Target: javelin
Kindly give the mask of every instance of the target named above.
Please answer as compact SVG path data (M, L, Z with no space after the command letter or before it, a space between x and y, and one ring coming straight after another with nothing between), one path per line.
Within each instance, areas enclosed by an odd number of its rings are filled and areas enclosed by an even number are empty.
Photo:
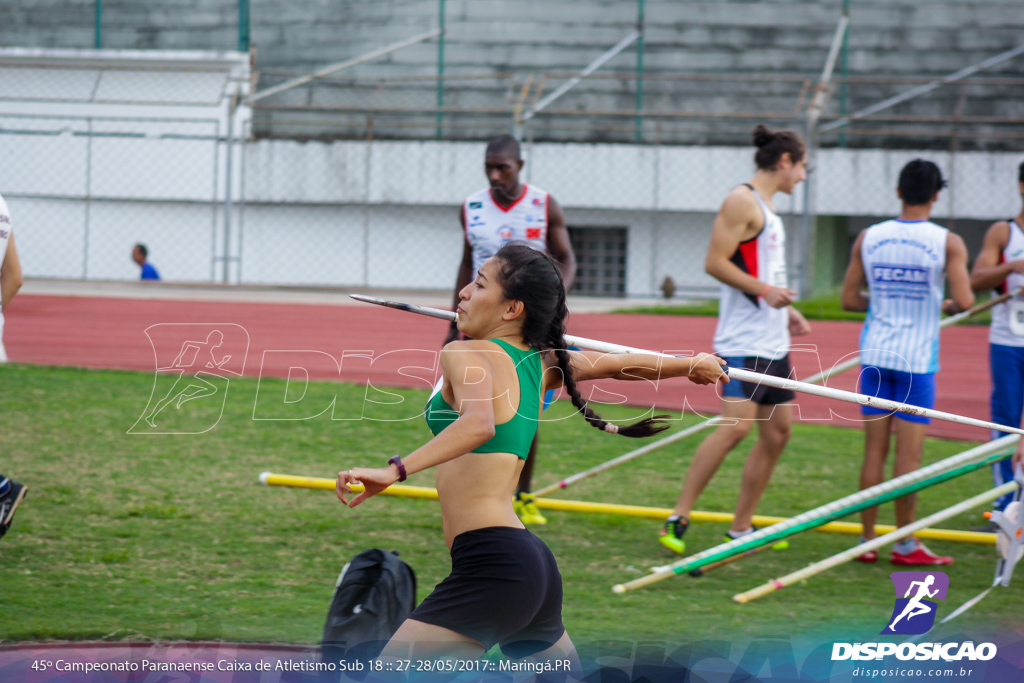
M819 386L786 378L775 377L725 365L721 367L729 378L833 399L855 404L864 405L887 411L899 412L1015 434L1024 434L1024 430L991 422L848 391ZM564 335L566 344L612 354L639 354L670 358L674 356L643 349L568 335ZM449 311L359 295L350 295L353 299L451 321L457 321L457 313Z
M535 496L542 497L558 491L589 477L618 466L690 436L709 427L716 426L722 422L721 417L712 417L683 430L657 440L646 445L567 477L559 481L543 487L533 492ZM967 310L945 318L939 324L940 329L952 326L962 321L1024 292L1024 286L989 300ZM812 384L820 383L859 364L861 359L858 354L828 369L815 374L802 381Z

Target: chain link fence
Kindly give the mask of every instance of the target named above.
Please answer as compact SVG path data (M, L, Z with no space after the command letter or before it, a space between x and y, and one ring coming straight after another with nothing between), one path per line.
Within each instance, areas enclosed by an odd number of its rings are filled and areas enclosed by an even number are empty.
M194 69L171 73L119 67L13 69L0 64L0 155L0 191L11 206L25 273L32 277L131 281L139 275L129 256L136 241L147 244L152 262L168 281L265 285L450 290L464 247L458 216L463 198L487 186L483 166L486 139L518 128L523 135L524 181L549 191L563 207L580 266L578 292L606 296L660 297L669 278L678 297L714 297L718 285L702 271L711 225L724 195L753 174L753 148L745 145L756 123L805 131L806 108L817 86L811 77L753 74L651 76L599 71L531 118L523 115L572 76L571 72L445 77L445 105L436 106L437 77L354 77L294 91L285 100L232 105L235 135L229 136L225 116L198 116L195 108L226 101L226 76ZM895 180L904 162L920 155L935 160L952 182L936 209L936 219L964 235L973 256L988 223L1019 211L1015 169L1024 156L1024 136L1012 110L991 107L1024 84L1024 79L1001 75L982 75L834 131L807 134L814 159L810 192L774 198L788 230L792 279L809 293L828 291L841 279L851 240L861 228L899 211ZM820 120L836 120L844 97L851 108L904 91L924 78L838 78ZM757 111L735 111L727 94L756 91ZM90 115L63 113L74 100L102 106ZM692 89L704 108L678 109L679 94ZM25 102L48 102L47 115L16 112ZM630 108L640 87L644 93L643 108ZM325 88L334 92L330 104L317 103ZM274 137L274 131L293 130L295 137Z

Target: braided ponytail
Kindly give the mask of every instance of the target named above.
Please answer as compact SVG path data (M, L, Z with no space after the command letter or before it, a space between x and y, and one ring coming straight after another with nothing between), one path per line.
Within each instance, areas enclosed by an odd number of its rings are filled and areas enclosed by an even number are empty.
M571 359L564 337L568 311L564 286L557 265L548 255L522 244L512 243L501 248L496 255L502 265L498 277L505 299L522 301L525 308L525 317L522 331L525 343L534 349L554 351L564 386L573 404L591 425L608 432L634 438L648 437L669 428L668 415L660 415L641 420L633 424L620 426L607 422L591 409L580 393L574 377Z

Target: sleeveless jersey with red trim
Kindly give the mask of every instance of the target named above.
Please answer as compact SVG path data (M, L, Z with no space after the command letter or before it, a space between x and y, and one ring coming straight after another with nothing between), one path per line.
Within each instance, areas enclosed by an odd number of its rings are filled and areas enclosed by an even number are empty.
M0 268L3 264L5 259L8 244L13 228L12 220L6 203L2 196L0 196Z
M5 258L9 240L13 230L12 220L6 203L2 196L0 196L0 268L2 268ZM2 339L4 323L4 319L2 311L0 311L0 356L6 359L2 344Z
M998 304L992 308L989 341L993 344L1018 347L1024 347L1024 296L1019 295L1006 302ZM1009 238L1006 246L1000 254L1000 263L1024 259L1024 229L1012 219L1009 219ZM1024 286L1024 275L1012 271L1005 281L996 288L996 294L1002 294Z
M756 356L772 360L782 359L790 350L789 318L786 308L776 309L760 298L722 283L719 308L719 317L714 339L714 350L721 356ZM788 280L785 253L785 232L781 218L771 210L761 196L752 188L750 189L764 216L764 226L757 236L740 244L730 260L743 271L765 283L777 287L788 287Z
M473 280L475 279L479 268L504 245L513 241L518 241L542 252L547 252L547 215L549 194L542 189L524 184L522 193L517 201L506 209L495 202L488 188L467 197L463 204L466 238L472 249Z

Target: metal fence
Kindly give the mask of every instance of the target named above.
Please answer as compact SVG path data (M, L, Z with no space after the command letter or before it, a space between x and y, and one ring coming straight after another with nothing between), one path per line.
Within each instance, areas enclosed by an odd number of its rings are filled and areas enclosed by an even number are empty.
M231 140L222 119L97 115L28 115L0 109L0 191L10 204L26 274L37 277L130 280L139 275L129 256L135 242L144 242L165 279L176 281L338 287L445 289L453 285L463 243L457 215L464 197L487 186L483 171L484 142L490 135L519 128L524 137L524 180L550 191L563 207L582 268L578 285L590 294L660 296L666 277L674 281L677 296L712 296L718 287L702 270L711 222L726 192L753 174L753 148L745 144L755 123L802 130L810 143L813 162L809 191L775 198L790 235L791 281L809 293L833 287L845 265L850 241L858 229L899 210L894 191L899 167L915 155L935 159L952 182L936 210L937 219L965 235L974 254L986 224L1019 211L1015 168L1024 155L1023 121L993 105L1024 85L1024 79L980 73L927 94L928 114L901 104L828 132L806 131L808 109L819 95L822 128L840 117L837 96L845 88L852 103L882 100L927 83L926 79L847 78L839 81L756 74L644 78L645 109L597 109L592 105L619 91L624 102L635 97L636 75L597 72L543 110L536 106L574 76L564 73L450 78L443 107L436 107L435 80L410 78L329 81L334 104L286 105L254 102L251 117ZM184 108L196 96L195 84L163 79L159 95ZM758 88L758 111L728 111L727 93ZM701 91L708 112L668 108L682 89ZM269 121L309 131L290 138L261 137ZM50 70L48 83L69 98L60 73ZM141 80L132 97L145 101L146 82ZM443 140L435 138L440 113Z

